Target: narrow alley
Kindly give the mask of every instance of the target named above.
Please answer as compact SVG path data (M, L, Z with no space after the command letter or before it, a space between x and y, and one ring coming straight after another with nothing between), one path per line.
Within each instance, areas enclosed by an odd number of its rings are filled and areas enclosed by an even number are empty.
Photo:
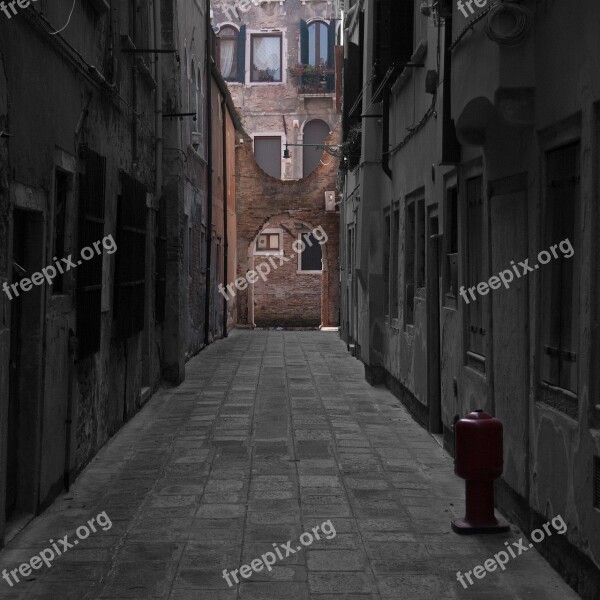
M298 331L237 331L211 345L187 363L185 382L178 387L160 390L101 450L72 486L0 552L0 569L12 571L62 538L64 554L25 577L10 586L0 581L0 600L33 599L152 598L216 600L403 600L469 598L489 600L566 600L579 598L533 548L509 561L501 574L491 573L464 588L457 580L456 571L468 572L518 541L522 534L513 526L508 535L458 536L450 529L450 520L464 513L463 481L454 475L452 460L431 434L420 427L387 389L366 383L363 364L351 356L336 332ZM230 588L224 576L287 543L294 555L274 562L270 570L256 569ZM104 526L79 533L93 517ZM321 539L306 539L320 525Z

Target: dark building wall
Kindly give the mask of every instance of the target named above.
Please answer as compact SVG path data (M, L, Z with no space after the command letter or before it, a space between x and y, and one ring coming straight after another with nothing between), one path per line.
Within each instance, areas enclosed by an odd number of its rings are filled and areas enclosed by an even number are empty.
M588 1L580 12L554 3L543 5L527 2L531 28L518 47L499 46L484 33L485 18L459 39L468 21L454 8L452 27L439 28L415 7L413 61L425 67L406 69L395 81L390 96L391 179L381 170L381 125L373 118L362 120L362 166L346 177L342 217L343 256L342 285L342 335L365 363L370 381L385 381L423 425L436 433L443 429L447 450L453 450L453 419L480 407L501 419L504 425L504 473L497 487L497 504L528 533L551 516L561 515L569 527L563 539L548 541L541 550L585 599L598 597L600 523L593 483L599 472L600 441L595 401L599 380L591 365L597 364L598 263L597 208L600 80L597 76L598 43L591 33L599 17L597 4ZM555 259L509 284L467 303L460 294L460 286L471 287L528 258L530 266L538 262L538 253L561 241L567 217L551 217L552 195L558 193L563 207L576 206L572 236L574 256ZM569 382L550 384L559 369L546 367L552 352L545 315L558 298L573 298L574 332L561 368L573 374ZM370 74L375 46L382 41L374 35L374 2L364 2L365 39L363 73ZM568 285L545 283L556 261L572 262L580 276ZM422 235L424 273L420 284L415 275L415 242ZM427 71L439 72L436 95L425 93ZM551 155L575 144L574 158L552 162ZM399 210L397 242L385 218ZM448 118L454 119L460 152L453 152ZM356 41L358 19L350 15L348 36ZM423 211L413 228L413 202L423 201ZM362 105L369 106L371 92L367 88ZM372 113L383 110L382 103L371 106ZM453 51L443 50L456 40Z
M109 15L97 15L88 3L76 7L70 24L58 39L49 33L60 26L58 8L50 6L44 20L33 7L0 24L0 52L3 63L3 81L0 105L0 127L14 137L2 139L2 242L2 281L15 282L14 260L23 255L29 275L69 254L77 258L81 197L80 178L86 175L81 147L87 147L105 158L104 225L96 240L110 235L117 240L117 202L123 192L121 171L134 178L151 194L154 186L153 100L151 83L134 66L134 55L121 53L119 45L110 44ZM8 493L18 509L34 513L45 507L62 488L64 478L72 479L143 401L159 381L160 329L150 328L144 338L139 332L120 340L114 316L114 276L119 246L114 253L93 257L102 272L100 304L90 320L100 321L100 348L86 357L81 354L90 334L77 319L76 288L83 266L64 274L61 292L55 280L54 287L43 284L10 300L2 293L3 331L13 330L12 348L3 346L0 356L0 380L5 384L10 360L18 353L18 368L11 371L12 387L2 389L2 428L17 426L18 436L0 454L4 479L8 454L10 472L19 469ZM68 182L64 212L59 213L57 187L61 178ZM154 288L150 284L144 301L148 311L153 311ZM55 246L55 222L64 218L64 233L56 234L62 246ZM0 523L4 522L6 491L1 484ZM6 405L17 413L7 417ZM134 104L143 118L133 115Z

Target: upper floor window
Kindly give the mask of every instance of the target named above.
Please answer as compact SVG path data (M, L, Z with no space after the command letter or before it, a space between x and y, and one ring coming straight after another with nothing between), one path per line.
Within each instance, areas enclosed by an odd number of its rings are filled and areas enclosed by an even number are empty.
M336 28L337 21L333 20L328 24L322 21L315 21L308 23L301 19L300 26L300 63L304 65L332 68L334 67L334 55Z
M255 82L282 82L282 39L281 35L275 34L256 34L251 36L251 66L250 81Z
M239 33L237 29L232 26L226 26L221 27L218 36L218 62L220 71L223 77L227 81L238 81L238 41Z
M308 64L313 66L328 65L328 26L323 22L316 21L309 24L308 27Z

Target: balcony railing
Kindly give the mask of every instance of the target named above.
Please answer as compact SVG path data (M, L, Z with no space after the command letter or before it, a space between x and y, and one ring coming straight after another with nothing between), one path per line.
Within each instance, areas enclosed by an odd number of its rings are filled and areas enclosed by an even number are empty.
M295 80L299 94L333 94L335 91L335 69L323 66L304 65L300 64L295 67L289 69L291 78Z

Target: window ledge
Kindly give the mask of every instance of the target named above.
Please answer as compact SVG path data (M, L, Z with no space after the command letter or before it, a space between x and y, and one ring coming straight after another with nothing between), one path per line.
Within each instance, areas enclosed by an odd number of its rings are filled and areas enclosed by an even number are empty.
M303 270L297 269L296 273L299 274L322 274L323 271L321 270Z
M466 351L466 359L465 366L476 372L485 378L486 368L486 358L471 351Z

